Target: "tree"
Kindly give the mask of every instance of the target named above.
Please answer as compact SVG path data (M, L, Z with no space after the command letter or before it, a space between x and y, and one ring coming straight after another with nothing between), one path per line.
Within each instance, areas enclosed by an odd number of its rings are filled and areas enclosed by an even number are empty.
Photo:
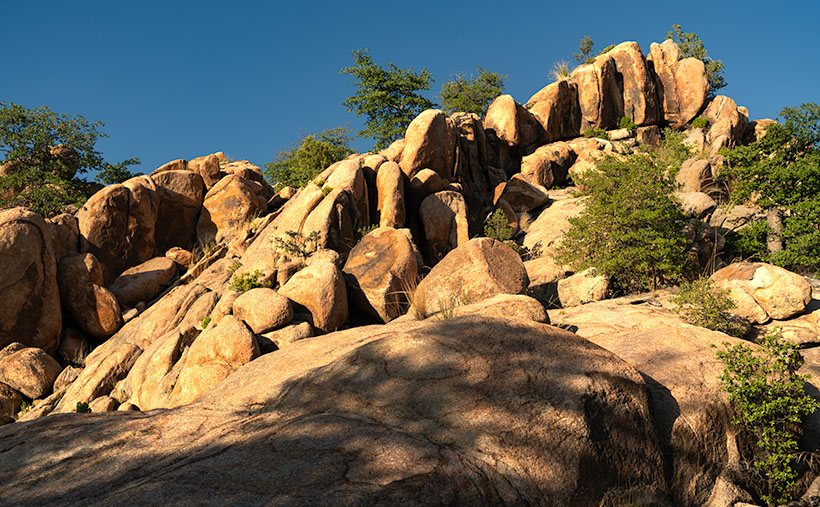
M672 39L680 48L684 58L693 57L698 59L704 62L706 69L710 87L710 97L714 97L719 89L723 88L728 85L723 75L724 65L722 60L715 60L709 57L701 39L696 33L690 33L682 32L681 25L675 24L667 35L667 39Z
M497 72L490 72L477 65L476 70L479 75L471 75L468 79L459 74L457 74L443 85L440 96L442 108L449 114L460 112L474 113L478 115L484 114L492 101L503 92L505 75L501 75Z
M265 164L264 172L266 177L277 190L285 186L302 187L334 162L344 159L353 152L348 145L350 141L349 129L342 127L337 127L333 129L326 129L316 134L304 136L301 141L286 150L279 152L273 161Z
M674 188L665 164L660 162L651 154L637 154L624 161L608 156L597 167L576 178L587 197L584 209L577 217L570 219L571 226L566 232L558 252L558 261L580 271L592 267L609 276L614 286L625 291L633 291L656 287L661 283L682 281L693 269L693 263L686 251L687 243L682 231L686 220L680 204L673 195Z
M731 198L738 203L755 200L758 205L770 211L776 210L782 221L780 236L782 247L768 250L762 238L747 237L740 239L763 259L795 271L814 273L820 272L820 195L820 105L813 103L805 103L795 107L788 107L781 110L782 123L774 123L768 126L764 137L748 145L722 151L730 164L727 171L731 189ZM766 222L743 233L748 236L767 235Z
M591 38L586 34L581 40L578 53L573 53L573 56L577 62L581 63L586 62L591 58L593 50L594 44Z
M366 128L358 133L358 137L373 137L376 141L373 150L379 150L385 148L393 141L403 136L408 125L419 113L435 106L432 102L421 95L419 91L430 89L433 80L431 74L424 68L419 74L411 69L402 69L389 62L387 70L373 62L366 50L353 50L354 65L341 70L339 73L353 75L357 89L354 95L345 99L342 104L358 116L365 116Z
M109 183L118 181L131 176L126 166L140 163L138 159L132 158L116 164L107 163L95 146L98 139L108 136L98 130L105 125L100 121L90 122L81 116L55 113L46 106L31 109L12 103L0 102L0 150L2 166L0 170L0 207L17 206L28 206L47 217L60 212L67 205L80 205L86 199L84 183L77 179L75 175L98 170L98 181Z

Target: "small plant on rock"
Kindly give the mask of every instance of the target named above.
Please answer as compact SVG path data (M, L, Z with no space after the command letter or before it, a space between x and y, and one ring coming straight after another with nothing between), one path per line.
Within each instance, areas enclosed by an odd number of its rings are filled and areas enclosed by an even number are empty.
M701 129L707 127L708 123L708 119L707 119L703 117L698 117L692 120L692 126L695 128L699 128Z
M588 129L583 132L583 136L589 138L593 138L593 137L602 139L609 140L609 136L604 129L597 128L595 129Z
M333 190L333 187L328 186L324 186L321 190L324 197L325 197L330 194Z
M637 129L637 125L632 119L627 116L622 116L619 122L619 128L624 129L632 130Z
M712 280L708 278L701 278L681 284L678 294L671 299L678 307L676 311L686 323L725 333L731 336L740 337L745 334L746 328L735 320L734 316L728 312L737 306L729 296L729 291L716 288Z
M206 329L211 320L211 316L207 316L203 318L200 324L201 329Z
M286 231L286 238L275 237L274 242L277 248L288 255L304 258L308 257L318 249L319 236L318 232L313 231L306 236L299 232L293 231Z
M235 274L232 279L229 288L234 291L244 293L254 288L269 287L270 283L260 281L263 275L258 269L250 273Z
M570 75L569 63L565 61L559 61L554 64L552 69L550 72L550 76L556 81L560 81L568 79Z
M761 497L769 506L779 505L790 500L797 473L792 466L792 461L798 451L797 439L804 419L818 408L818 403L804 391L808 376L795 373L802 363L797 344L787 342L778 330L762 339L762 350L756 351L742 344L730 347L728 343L724 343L725 350L717 352L717 357L726 365L720 379L722 388L729 393L729 399L735 410L732 422L742 427L751 434L758 448L752 467L763 479Z
M486 237L500 241L505 242L512 238L512 229L508 224L507 217L501 209L497 209L486 219L484 226L484 233Z
M77 402L75 410L76 413L91 413L91 409L89 407L88 403L84 402Z

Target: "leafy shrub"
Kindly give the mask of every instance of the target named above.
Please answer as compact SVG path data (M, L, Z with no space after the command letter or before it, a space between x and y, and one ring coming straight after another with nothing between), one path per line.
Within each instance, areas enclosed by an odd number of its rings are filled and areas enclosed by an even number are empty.
M609 136L604 129L597 128L595 129L588 129L582 133L584 137L590 138L594 137L602 139L609 140Z
M232 278L229 288L234 291L244 293L254 288L269 287L271 283L259 281L263 275L258 269L250 273L235 274Z
M710 278L700 278L690 282L682 283L677 295L672 298L673 302L678 305L676 312L689 324L725 333L731 336L740 337L744 335L746 330L741 324L736 321L734 316L728 312L737 306L729 296L729 291L716 288Z
M342 127L324 130L316 134L305 136L295 145L277 154L274 160L264 165L265 176L277 191L285 186L300 187L305 185L318 174L335 162L342 160L353 152L348 145L351 140L349 129Z
M619 123L619 128L624 129L633 130L637 128L637 124L632 121L631 118L627 117L628 116L624 116L620 118Z
M468 78L458 74L443 84L440 94L442 108L449 114L460 112L472 113L482 115L488 108L491 102L503 92L505 75L501 75L497 72L490 72L480 67L476 67L477 76L472 75Z
M305 237L301 232L291 231L286 231L286 238L274 237L274 243L276 248L284 252L288 255L304 258L308 257L318 249L319 236L317 231L313 231Z
M651 154L656 163L672 178L676 176L684 162L693 156L692 149L684 143L686 136L685 132L679 132L669 128L665 128L662 134L662 139L659 147Z
M379 228L379 224L370 224L372 225L363 226L358 228L355 233L353 242L354 246L360 242L364 237L373 231Z
M707 127L708 123L709 123L707 118L702 117L698 117L694 119L693 119L691 123L694 128L698 128L702 129Z
M484 233L486 237L505 242L512 238L512 228L509 227L507 217L501 209L496 209L486 220L484 226Z
M207 316L203 318L200 324L201 329L206 329L211 320L211 316Z
M27 412L32 408L32 403L24 400L21 403L17 417L21 416Z
M730 165L724 171L728 174L732 201L737 202L754 201L765 209L777 209L783 211L782 234L783 251L768 252L764 242L755 253L763 260L802 273L820 273L820 231L817 226L820 221L820 104L808 103L794 108L785 108L781 113L784 119L783 123L775 123L768 126L764 137L746 146L739 146L731 150L722 150Z
M569 221L571 225L558 250L558 262L571 265L577 272L592 267L609 276L615 288L630 291L654 288L663 283L680 281L693 272L693 261L686 252L687 242L682 232L686 220L679 202L673 195L673 185L663 165L653 155L637 154L623 161L610 157L603 159L596 169L588 171L578 177L578 182L587 197L583 211Z
M76 414L77 413L91 413L91 409L89 407L88 403L84 402L77 402L75 409Z
M321 190L324 197L325 197L328 195L333 191L333 188L329 186L323 186Z
M761 352L741 344L730 347L728 343L724 343L725 350L717 352L717 357L726 365L720 379L722 388L727 392L735 410L732 422L750 432L759 449L752 464L754 469L763 479L761 497L770 506L787 502L797 476L791 462L798 450L797 441L800 427L805 417L818 408L818 403L805 393L804 385L809 376L794 373L802 364L797 345L786 341L778 331L763 337Z

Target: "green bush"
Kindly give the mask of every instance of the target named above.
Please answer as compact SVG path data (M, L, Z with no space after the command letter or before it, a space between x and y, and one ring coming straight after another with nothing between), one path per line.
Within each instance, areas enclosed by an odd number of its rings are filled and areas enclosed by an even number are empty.
M792 466L792 461L798 451L797 439L804 419L818 408L819 404L805 392L804 385L809 376L794 373L802 364L797 345L786 341L779 332L764 336L761 344L763 350L757 351L740 343L730 347L728 343L724 343L725 350L717 352L717 357L726 365L720 379L722 388L729 393L729 399L735 410L732 422L750 432L758 448L752 464L755 471L762 476L760 497L770 506L782 504L790 500L797 473Z
M333 187L327 186L323 186L321 190L324 197L325 197L330 194L333 190Z
M700 278L693 281L681 284L678 294L673 297L672 301L679 306L675 311L689 324L725 333L731 336L740 337L744 335L746 330L744 326L737 322L734 316L728 312L737 306L729 296L729 291L716 288L710 278Z
M730 164L725 171L729 179L732 201L737 202L754 201L765 209L777 209L783 212L782 233L783 251L767 251L765 242L746 242L746 246L755 246L758 250L752 253L759 258L797 272L815 274L820 272L820 230L817 226L820 221L820 105L812 102L793 108L785 108L781 113L784 123L775 123L768 126L764 137L746 146L739 146L731 150L721 150ZM754 229L754 233L760 234L762 229Z
M677 174L685 161L692 157L692 149L684 143L687 135L683 132L679 132L666 127L662 133L662 139L659 148L651 154L657 164L661 167L670 178L674 178Z
M484 226L484 233L486 237L505 242L512 238L512 229L508 224L508 220L504 212L500 209L496 209L486 220Z
M707 119L703 117L698 117L692 120L692 126L695 128L706 128L708 124L708 119Z
M203 318L200 324L201 329L205 329L211 321L211 317L209 316L207 316Z
M91 413L91 409L89 407L88 403L84 402L79 402L79 400L76 404L75 411L77 413Z
M507 76L502 75L497 72L490 72L480 67L476 67L477 75L472 75L468 78L458 74L443 84L440 94L442 108L448 115L457 112L463 112L483 115L493 100L503 93L504 80Z
M305 258L309 256L318 249L319 236L318 232L313 231L306 236L299 232L293 231L286 231L286 238L274 237L274 243L277 249L290 256Z
M353 152L348 145L351 140L348 129L343 127L324 130L316 134L304 136L296 145L278 153L273 161L265 164L264 169L265 176L277 191L285 186L302 187L332 164L345 158Z
M234 291L244 293L254 288L269 287L271 283L259 281L263 275L258 269L250 273L235 274L232 278L229 288Z
M595 128L597 129L588 129L583 132L583 136L589 138L595 137L602 139L609 140L609 136L604 129Z
M607 157L596 168L581 175L578 182L587 198L582 213L570 220L570 226L558 251L559 263L571 265L577 272L592 267L610 277L614 287L626 291L632 291L656 288L659 284L679 282L694 271L693 259L686 252L687 242L682 232L686 220L680 204L673 194L673 185L663 164L652 154L635 154L625 161Z
M632 121L631 118L627 117L628 116L623 116L619 121L619 128L632 130L637 129L637 124Z

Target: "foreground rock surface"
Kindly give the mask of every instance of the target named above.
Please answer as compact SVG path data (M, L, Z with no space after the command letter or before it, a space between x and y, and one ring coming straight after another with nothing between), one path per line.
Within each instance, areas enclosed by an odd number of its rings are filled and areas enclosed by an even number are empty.
M286 349L262 357L236 372L197 403L177 410L71 415L52 417L0 429L0 491L5 501L19 505L83 502L103 505L207 502L216 503L328 505L474 505L501 504L597 505L606 492L639 483L662 491L663 473L660 448L652 427L647 389L639 374L616 356L578 337L543 324L514 320L459 317L450 320L359 328L296 342ZM29 441L37 435L36 449Z

